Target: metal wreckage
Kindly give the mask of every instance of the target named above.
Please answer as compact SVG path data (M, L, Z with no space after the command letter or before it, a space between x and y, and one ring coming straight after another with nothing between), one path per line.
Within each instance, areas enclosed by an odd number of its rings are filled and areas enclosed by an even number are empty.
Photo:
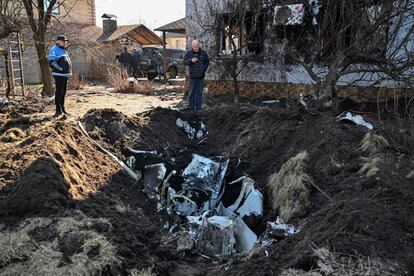
M170 234L162 244L176 243L178 252L189 251L196 252L206 257L224 257L250 251L256 244L265 247L277 240L294 234L297 230L291 225L286 225L279 218L274 222L268 222L266 231L259 237L252 229L261 219L263 215L263 194L252 178L246 175L232 181L228 181L229 167L230 158L220 156L209 158L193 153L191 162L180 172L173 170L167 174L167 169L164 163L153 164L145 166L143 190L148 197L158 201L158 211L164 210L172 217L178 218L174 223L166 222L165 226ZM199 143L207 139L208 133L205 125L201 122L192 125L178 117L175 125L184 131L189 139L195 140ZM181 182L178 189L171 188L170 181L173 176L180 176ZM157 154L157 152L130 149L131 153L150 154ZM133 169L135 156L131 156L127 163ZM240 163L239 159L236 168ZM228 195L231 190L231 196Z

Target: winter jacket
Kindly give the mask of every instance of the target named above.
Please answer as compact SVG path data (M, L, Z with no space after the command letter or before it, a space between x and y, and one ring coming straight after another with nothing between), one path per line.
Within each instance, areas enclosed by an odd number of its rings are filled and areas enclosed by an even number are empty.
M120 54L119 61L122 65L127 66L132 64L132 56L128 51L124 51Z
M200 48L201 49L197 52L196 52L192 50L187 51L184 58L184 64L189 67L189 78L192 79L201 79L205 77L205 73L208 68L209 64L209 58L206 51L205 51ZM194 63L192 62L192 58L196 57L194 55L198 55L198 61Z
M132 66L139 66L139 63L141 54L137 51L133 51L132 54Z
M68 54L64 47L57 45L55 45L50 49L48 57L50 66L52 69L52 74L53 76L64 77L69 78L72 74L72 64Z

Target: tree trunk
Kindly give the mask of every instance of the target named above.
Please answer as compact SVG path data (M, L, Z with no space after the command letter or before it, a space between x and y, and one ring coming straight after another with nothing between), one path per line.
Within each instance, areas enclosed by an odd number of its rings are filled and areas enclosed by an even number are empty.
M46 50L44 46L45 45L44 40L42 41L36 41L35 44L36 49L38 58L39 60L39 64L41 72L41 75L43 86L41 94L42 94L42 97L49 96L47 97L53 96L54 92L51 74L50 72L48 58L47 60Z
M234 104L238 104L239 102L240 89L239 88L239 82L237 78L238 77L233 77L234 91Z
M239 83L237 76L237 72L236 74L238 68L237 61L235 58L234 61L232 68L232 75L234 92L234 104L238 104L239 102L239 96L240 92Z

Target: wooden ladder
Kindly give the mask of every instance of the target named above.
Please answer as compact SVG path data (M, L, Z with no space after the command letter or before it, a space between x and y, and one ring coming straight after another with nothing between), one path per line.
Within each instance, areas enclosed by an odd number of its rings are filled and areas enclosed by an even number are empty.
M9 91L7 97L14 97L25 96L25 84L22 58L22 46L20 37L20 33L15 33L8 39L7 54L7 61L6 61L8 68L8 74L7 75ZM20 87L19 91L21 92L16 91Z

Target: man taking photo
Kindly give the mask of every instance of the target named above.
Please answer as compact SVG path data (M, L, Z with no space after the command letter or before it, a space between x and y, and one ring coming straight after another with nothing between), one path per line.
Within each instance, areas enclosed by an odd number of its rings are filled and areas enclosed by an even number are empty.
M205 73L208 68L209 64L209 58L206 51L201 49L200 44L198 40L194 40L192 43L192 49L186 52L184 59L184 64L189 67L189 108L192 110L200 110L202 106L202 94L204 86L204 81Z

